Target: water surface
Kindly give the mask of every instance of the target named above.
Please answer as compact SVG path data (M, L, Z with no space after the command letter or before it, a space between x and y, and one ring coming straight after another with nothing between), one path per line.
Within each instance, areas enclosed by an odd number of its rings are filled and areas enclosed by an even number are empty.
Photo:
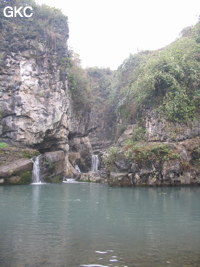
M0 267L6 267L59 266L63 267L88 266L126 266L130 267L139 266L156 267L169 266L200 266L200 187L148 188L112 188L105 185L89 183L64 183L62 184L49 184L18 186L8 186L0 187Z

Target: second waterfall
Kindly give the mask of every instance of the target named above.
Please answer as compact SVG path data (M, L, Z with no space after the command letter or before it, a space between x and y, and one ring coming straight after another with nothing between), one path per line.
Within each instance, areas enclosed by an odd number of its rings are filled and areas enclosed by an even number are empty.
M98 172L99 160L98 155L94 155L93 153L92 157L92 161L91 170L93 172Z
M39 184L41 183L40 170L40 163L41 155L38 156L33 158L32 160L33 164L32 179L32 183L35 184Z

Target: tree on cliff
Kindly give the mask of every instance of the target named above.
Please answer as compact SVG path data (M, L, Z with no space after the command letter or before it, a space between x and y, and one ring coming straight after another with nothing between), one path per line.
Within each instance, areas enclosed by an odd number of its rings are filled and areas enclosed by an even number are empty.
M90 90L89 83L87 77L87 71L81 67L81 61L79 55L72 50L69 50L69 59L70 57L69 64L68 75L69 87L71 91L74 102L75 107L79 107L79 109L81 105L83 107L87 110L89 108L90 96Z
M166 47L162 49L155 51L140 52L140 54L132 55L121 65L117 71L117 76L119 77L117 90L119 95L119 99L118 110L123 118L130 121L133 120L142 114L146 109L156 108L160 115L165 117L169 120L174 121L181 121L186 122L198 116L200 103L199 101L200 93L200 39L200 21L195 26L190 27L182 32L182 37Z

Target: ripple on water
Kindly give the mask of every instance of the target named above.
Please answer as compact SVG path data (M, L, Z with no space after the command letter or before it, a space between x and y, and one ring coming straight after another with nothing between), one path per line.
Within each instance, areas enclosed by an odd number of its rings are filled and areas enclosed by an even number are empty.
M103 254L107 254L109 252L105 251L95 251L96 253Z
M111 188L103 185L83 183L71 184L64 183L62 184L54 184L14 187L0 187L0 212L1 216L0 223L1 234L0 243L0 266L4 267L29 266L66 266L75 267L79 266L100 267L110 266L108 267L141 266L145 267L188 266L199 267L200 257L200 233L199 229L200 221L200 188L166 188L163 196L159 195L161 188Z
M110 267L106 265L93 264L89 264L87 265L79 265L82 267Z

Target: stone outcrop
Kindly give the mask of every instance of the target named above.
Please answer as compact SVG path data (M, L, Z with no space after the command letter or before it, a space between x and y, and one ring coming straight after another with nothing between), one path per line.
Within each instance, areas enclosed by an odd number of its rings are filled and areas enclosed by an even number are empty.
M31 160L27 159L19 159L7 165L1 166L0 169L0 177L7 178L12 176L17 173L22 172L28 171L32 170L32 164Z
M62 151L55 151L53 152L47 152L42 155L40 161L40 178L42 182L62 182L65 174L65 153Z
M13 184L26 184L31 183L33 164L31 160L31 158L39 154L39 152L35 150L28 149L24 149L13 147L8 147L4 148L0 148L0 183L1 185L8 184L12 185Z
M40 6L34 5L35 13L32 18L23 19L19 18L15 18L15 28L11 19L1 18L0 60L0 141L20 147L36 148L42 152L62 149L68 152L67 139L69 131L70 104L71 100L68 85L68 75L67 70L69 57L68 52L67 42L69 34L67 19L59 10L55 11L46 6ZM1 3L1 7L5 7L6 3Z
M138 150L132 153L138 153L138 156L131 160L126 158L122 152L119 152L111 165L108 174L108 183L112 186L152 186L175 185L200 185L200 146L200 136L192 139L186 140L175 144L165 143L172 148L168 151L163 149L163 153L156 151L155 144L159 149L159 145L163 146L163 143L150 143ZM151 150L148 146L152 145Z
M5 142L21 148L25 147L37 149L41 154L41 179L46 182L59 182L65 177L74 178L78 180L99 182L106 181L111 185L129 186L134 185L158 185L199 184L199 148L200 122L199 118L189 123L173 123L159 117L155 110L146 109L141 107L141 114L137 113L137 119L132 115L128 120L120 118L120 114L116 108L120 101L120 87L113 91L113 86L121 86L119 82L111 70L94 68L87 69L88 84L91 89L91 95L88 101L81 101L87 98L90 94L78 94L74 88L70 91L72 80L78 78L68 73L69 59L67 44L68 36L68 29L67 20L65 16L46 7L36 7L39 15L30 20L16 20L15 30L9 20L1 20L2 30L0 42L0 142ZM147 142L147 149L153 141L158 144L162 142L170 143L175 151L175 157L171 153L171 158L145 158L145 160L130 160L119 152L108 173L103 158L108 147L117 140L116 144L121 149L127 139L131 139L135 142ZM30 158L22 160L21 153L17 159L9 153L0 154L0 183L21 183L21 173L27 173L28 180L23 177L24 181L30 181L30 174L33 166ZM98 155L99 159L98 172L91 172L92 154ZM130 123L122 135L117 139L124 128L123 122ZM80 93L84 82L82 80L77 87ZM121 127L117 130L116 124Z
M193 138L200 135L200 119L197 119L193 121L191 121L186 124L187 123L172 122L168 121L163 118L158 118L158 114L154 111L151 111L147 113L146 120L146 127L147 141L154 141L152 142L159 141L163 142L162 141L174 142L182 141L184 140Z
M57 147L65 147L68 133L68 117L67 112L69 108L69 103L70 99L66 79L61 79L61 75L59 67L54 61L56 55L52 55L50 63L48 54L44 54L38 62L34 55L34 50L28 50L17 53L9 53L5 61L6 63L4 71L1 75L0 100L1 113L0 136L1 140L11 143L18 146L23 146L34 147L42 150L47 149L52 149L55 143Z
M147 186L172 185L200 185L200 136L200 120L197 118L194 120L187 123L180 122L172 122L158 116L158 113L154 110L146 112L138 123L141 125L135 124L128 125L123 133L116 142L118 153L112 163L108 172L109 177L108 182L110 185L123 186L132 186L143 185ZM155 150L161 148L160 152Z
M81 171L83 172L87 172L91 170L91 165L92 151L92 147L90 141L88 137L76 137L69 140L69 145L70 149L69 156L69 160L72 165L73 166L78 165Z
M99 174L100 173L89 171L91 172L84 173L83 172L77 180L79 181L88 182L104 183L105 181L105 179L102 179Z
M117 141L117 145L119 145L119 146L123 144L123 142L129 138L132 138L133 132L133 131L136 127L136 125L128 125L124 132L123 133L119 138Z
M55 168L53 172L57 177L64 173L63 168L67 171L69 166L73 169L68 160L68 150L69 152L68 137L69 133L73 131L72 116L73 118L71 94L68 83L68 71L69 59L67 43L69 30L66 17L59 12L52 13L52 10L47 7L42 7L36 6L38 14L34 16L32 21L27 20L25 25L23 19L16 20L15 34L13 34L12 24L8 20L2 32L2 38L0 38L0 77L1 81L0 88L0 142L5 142L16 147L25 147L37 149L42 153L62 150L64 153L55 164L55 159L50 159L44 155L45 160L53 161ZM40 17L40 12L46 14ZM39 25L37 19L37 15L39 16ZM57 170L62 165L61 171ZM49 179L52 180L52 174Z

